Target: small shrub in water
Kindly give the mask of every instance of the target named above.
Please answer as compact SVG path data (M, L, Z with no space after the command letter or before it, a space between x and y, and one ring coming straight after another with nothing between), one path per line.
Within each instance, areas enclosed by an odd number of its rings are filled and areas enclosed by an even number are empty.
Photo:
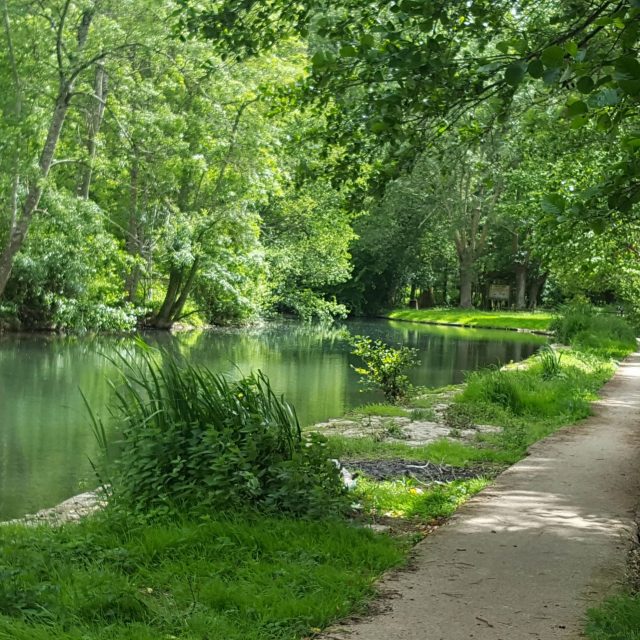
M364 367L352 367L361 377L361 381L368 389L378 389L382 391L387 402L395 404L407 396L411 388L410 382L406 374L407 369L419 363L416 349L406 347L394 348L379 340L373 340L366 336L354 336L352 340L353 349L351 353L362 358Z
M324 440L319 436L303 437L294 409L271 389L268 379L260 372L234 382L203 367L196 367L162 351L154 352L147 347L119 360L123 384L115 389L117 398L110 412L120 441L115 446L117 453L104 463L114 499L129 508L144 512L158 512L209 509L226 511L249 508L303 515L324 514L341 509L346 499L338 471L326 452ZM101 434L106 433L100 421L94 418L94 429Z

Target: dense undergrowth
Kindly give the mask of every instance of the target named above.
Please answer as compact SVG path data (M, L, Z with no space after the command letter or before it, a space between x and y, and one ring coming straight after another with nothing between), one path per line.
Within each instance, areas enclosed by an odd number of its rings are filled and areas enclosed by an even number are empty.
M104 423L94 415L94 428L102 445L104 457L99 469L113 503L129 512L158 514L228 511L247 509L300 516L338 514L347 507L348 502L337 467L329 460L324 439L313 434L302 434L295 411L285 400L274 393L267 378L259 372L238 381L232 381L203 367L197 367L165 351L155 351L141 342L136 352L123 355L119 361L122 380L116 391L116 401L111 408L111 421L115 426L115 443L110 448Z

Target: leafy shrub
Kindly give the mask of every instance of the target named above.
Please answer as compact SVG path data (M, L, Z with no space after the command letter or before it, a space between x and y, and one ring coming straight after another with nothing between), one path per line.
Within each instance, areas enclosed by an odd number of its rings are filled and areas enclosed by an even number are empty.
M405 372L409 368L419 363L416 349L405 347L395 348L386 344L381 340L373 340L366 336L353 336L352 341L353 348L352 353L362 359L364 367L352 367L361 377L361 381L367 388L380 390L384 393L386 401L392 404L397 403L407 395L412 387Z
M234 382L203 367L196 367L162 351L156 352L141 344L137 353L122 357L118 363L123 378L122 385L116 388L116 400L110 410L119 437L115 455L106 455L104 469L115 500L134 510L144 512L199 509L236 510L250 507L270 511L282 511L296 515L315 515L339 510L346 500L338 471L326 453L324 440L319 436L303 437L294 409L271 389L268 379L260 372ZM109 449L102 421L94 417L94 427L104 450Z
M559 341L564 344L570 344L573 337L590 326L595 312L592 306L584 302L576 302L576 303L562 307L559 315L555 318L551 324L550 329L556 336Z

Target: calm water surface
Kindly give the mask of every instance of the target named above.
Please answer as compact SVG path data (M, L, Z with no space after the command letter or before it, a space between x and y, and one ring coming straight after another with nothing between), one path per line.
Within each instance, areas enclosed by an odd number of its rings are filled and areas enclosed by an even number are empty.
M102 354L110 355L130 344L132 339L108 337L78 338L9 335L0 338L0 520L18 516L49 506L95 485L89 461L97 452L80 392L80 388L98 413L103 411L110 398L109 379L114 377L114 370ZM270 377L273 386L295 405L304 425L343 414L348 408L380 399L376 394L360 392L356 375L348 365L356 362L340 329L286 323L253 331L192 332L175 335L153 334L146 336L146 341L181 353L192 361L235 376L260 368ZM508 332L450 328L385 321L358 321L345 324L348 331L418 348L422 363L410 376L416 385L437 386L462 382L465 372L489 365L525 359L546 340L535 336Z

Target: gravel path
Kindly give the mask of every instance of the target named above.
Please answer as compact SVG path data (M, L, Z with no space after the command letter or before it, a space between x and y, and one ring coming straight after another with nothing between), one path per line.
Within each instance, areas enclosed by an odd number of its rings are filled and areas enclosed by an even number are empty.
M565 429L533 446L529 456L502 474L493 486L467 503L449 523L417 545L412 570L389 575L382 583L381 613L330 631L323 638L362 640L570 640L580 639L585 611L614 591L623 579L627 554L637 536L635 517L640 498L640 354L632 355L603 390L602 399L594 405L595 415L576 427Z

